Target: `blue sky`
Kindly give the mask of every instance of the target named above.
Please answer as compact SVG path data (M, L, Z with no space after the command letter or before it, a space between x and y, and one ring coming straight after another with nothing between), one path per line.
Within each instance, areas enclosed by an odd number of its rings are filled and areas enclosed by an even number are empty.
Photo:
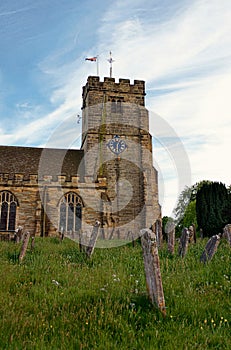
M113 75L116 79L120 77L133 79L142 79L146 81L146 105L150 112L150 130L153 135L155 164L159 171L161 193L160 194L164 214L170 215L178 194L183 187L204 179L217 180L230 185L230 171L229 152L231 148L230 126L231 104L231 4L230 0L184 0L180 1L160 0L100 0L96 1L64 0L16 0L0 1L0 145L46 146L54 130L67 119L73 134L80 135L80 126L74 117L81 112L81 87L86 84L87 75L96 75L96 64L84 61L85 57L99 55L100 77L109 76L109 66L107 59L111 50L114 58ZM165 132L157 125L161 117L165 122ZM180 153L172 151L176 144L186 152ZM173 140L172 147L169 147L169 140ZM185 173L185 176L179 178L179 173Z

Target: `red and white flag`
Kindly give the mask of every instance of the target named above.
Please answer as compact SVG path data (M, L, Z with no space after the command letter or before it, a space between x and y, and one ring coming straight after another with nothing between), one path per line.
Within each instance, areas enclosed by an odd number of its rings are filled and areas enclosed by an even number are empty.
M84 59L90 61L95 62L97 59L97 57L88 57L90 58L86 58Z

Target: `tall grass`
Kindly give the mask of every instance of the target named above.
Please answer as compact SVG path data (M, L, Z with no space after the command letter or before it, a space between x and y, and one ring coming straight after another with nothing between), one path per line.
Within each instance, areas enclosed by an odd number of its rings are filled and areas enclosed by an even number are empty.
M19 246L13 243L0 242L0 268L1 274L0 297L0 349L143 349L147 350L160 349L231 349L230 333L231 311L230 293L231 283L230 248L226 242L222 241L212 261L205 265L200 262L200 257L206 242L202 241L190 246L187 256L183 259L168 254L165 246L160 252L162 276L168 316L164 319L159 312L150 304L147 297L141 247L138 243L134 248L129 244L125 246L109 249L96 249L91 260L87 260L84 253L79 252L77 244L67 239L61 243L55 238L38 239L33 252L28 251L22 264L18 264Z

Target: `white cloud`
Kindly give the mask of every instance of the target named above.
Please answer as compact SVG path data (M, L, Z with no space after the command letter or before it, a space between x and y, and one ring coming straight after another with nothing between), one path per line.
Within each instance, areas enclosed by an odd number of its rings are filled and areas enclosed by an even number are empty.
M175 2L166 7L160 2L132 0L128 1L115 1L108 7L100 20L98 32L95 38L95 46L90 48L88 52L79 52L79 58L61 64L59 58L69 50L70 43L60 52L43 60L39 67L42 73L46 75L49 83L47 89L49 101L54 107L53 111L40 116L35 106L33 121L26 125L22 124L9 135L5 134L1 138L1 143L12 144L12 139L17 143L33 144L46 143L56 126L66 118L79 112L81 104L81 86L85 84L87 75L96 75L96 67L94 63L84 62L83 58L89 54L100 54L100 76L108 76L110 66L106 60L111 49L115 60L113 67L113 75L117 78L145 79L147 83L147 107L160 115L176 130L186 149L191 162L192 182L208 178L228 183L230 168L227 160L231 143L229 133L229 120L231 111L230 100L231 70L231 20L231 1L204 0L188 2ZM165 182L165 205L170 215L171 209L169 203L175 202L175 192L177 173L174 169L174 162L169 154L161 155L162 149L153 149L159 154L158 163ZM150 119L150 130L155 135L155 119ZM158 16L161 5L164 16Z
M229 183L229 174L231 167L227 162L229 150L231 146L229 131L229 118L231 113L230 98L231 72L231 39L230 35L231 29L230 17L231 13L231 3L227 1L194 1L189 7L175 13L175 17L169 17L162 24L150 21L150 17L146 24L145 18L135 18L127 16L123 12L123 19L119 21L117 9L116 14L115 28L110 22L113 16L107 22L107 14L105 18L105 26L100 29L103 34L110 23L111 32L105 37L110 41L109 35L112 33L111 45L116 61L114 65L115 75L134 77L146 80L149 90L161 88L176 90L170 93L158 94L154 98L147 95L148 107L163 117L175 129L182 140L190 158L192 175L192 183L208 178ZM162 170L165 190L164 198L168 198L164 205L170 215L171 206L177 194L176 186L170 175L174 173L171 155L165 154L164 158L160 155L159 166ZM155 119L150 119L150 131L155 135ZM155 152L166 152L164 148Z

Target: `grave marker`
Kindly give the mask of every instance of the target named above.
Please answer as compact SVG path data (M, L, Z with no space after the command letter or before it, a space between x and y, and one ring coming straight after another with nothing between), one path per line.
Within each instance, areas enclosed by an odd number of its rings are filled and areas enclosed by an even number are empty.
M86 253L88 257L89 258L90 258L92 254L93 254L97 239L99 232L100 223L97 219L93 227L92 232L88 245L86 249Z
M189 232L187 228L183 228L179 243L179 247L178 251L179 255L183 258L186 254L188 249L189 237Z
M24 235L21 249L19 257L19 262L23 262L22 261L24 257L25 256L29 241L30 237L30 232L26 232Z
M142 229L141 232L141 241L143 252L144 266L146 278L146 284L149 297L152 304L156 304L160 310L163 316L166 316L166 311L165 302L162 283L159 258L157 244L156 240L156 236L154 232L148 229Z
M168 252L173 255L174 254L175 242L175 226L173 222L172 222L168 224L166 228L167 232L168 242Z
M209 260L211 260L217 250L217 248L220 242L220 233L219 235L215 235L210 238L205 247L205 249L201 256L200 261L204 263L205 263Z
M231 224L228 224L224 227L223 231L223 235L224 237L228 242L231 248Z

